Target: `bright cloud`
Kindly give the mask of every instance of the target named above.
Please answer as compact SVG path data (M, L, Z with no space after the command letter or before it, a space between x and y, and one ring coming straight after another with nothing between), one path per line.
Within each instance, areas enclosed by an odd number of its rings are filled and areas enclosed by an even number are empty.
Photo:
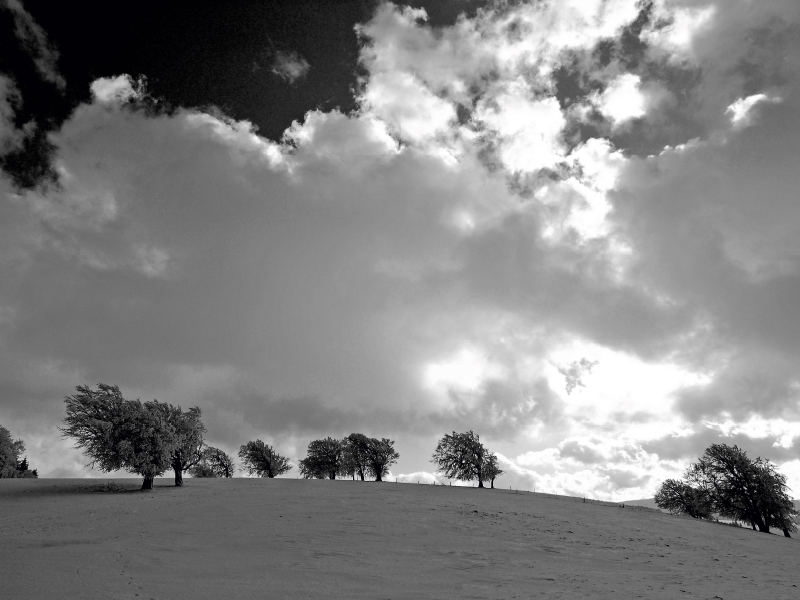
M91 89L93 96L97 102L105 104L119 104L140 98L142 94L141 83L136 83L127 73L116 77L100 78L94 81L91 85Z
M289 125L281 140L265 139L251 123L213 111L179 108L167 114L135 109L145 90L127 74L93 81L92 101L80 105L53 138L61 186L20 193L0 179L5 200L0 207L0 377L4 399L0 422L28 442L31 462L44 474L82 474L82 458L63 441L48 442L63 411L59 400L80 382L118 383L126 395L202 407L211 442L233 451L245 439L267 439L293 457L302 457L310 438L361 431L395 439L402 458L395 470L400 481L444 482L428 462L437 438L447 431L473 429L496 453L506 473L497 485L615 499L650 496L660 479L677 475L710 441L733 440L788 462L800 435L798 410L800 211L796 202L800 55L779 30L770 41L775 52L756 54L746 45L753 27L780 27L789 10L777 3L766 12L784 19L749 22L736 7L596 0L495 6L443 29L429 27L425 11L382 4L358 30L364 74L355 113L315 110ZM0 135L7 145L16 139L14 82L0 76ZM307 69L299 59L279 72L295 82Z
M760 103L780 103L783 99L777 96L771 97L763 93L749 96L745 98L740 98L727 107L726 113L730 114L731 125L735 128L741 128L749 126L753 121L753 108Z
M600 112L612 120L615 125L643 116L645 112L645 98L640 89L641 80L639 76L627 73L612 81L602 93L595 96L595 102Z

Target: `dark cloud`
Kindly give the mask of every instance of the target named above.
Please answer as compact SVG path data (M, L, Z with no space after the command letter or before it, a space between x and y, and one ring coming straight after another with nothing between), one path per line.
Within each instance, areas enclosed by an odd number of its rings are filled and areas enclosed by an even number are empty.
M560 455L564 458L572 458L585 464L592 465L602 464L606 462L605 457L599 452L593 448L582 444L576 441L572 440L562 444L559 448Z
M641 475L635 472L629 470L613 469L604 469L603 471L614 490L620 490L643 486L652 478L648 475Z
M698 429L686 436L669 435L655 440L642 442L641 446L645 451L657 454L661 460L684 460L688 463L696 461L711 444L725 444L730 446L737 445L748 453L752 458L759 457L779 463L798 459L798 443L800 437L793 438L791 447L786 448L781 445L777 445L778 439L772 436L762 437L756 437L741 433L725 435L717 429L708 427Z

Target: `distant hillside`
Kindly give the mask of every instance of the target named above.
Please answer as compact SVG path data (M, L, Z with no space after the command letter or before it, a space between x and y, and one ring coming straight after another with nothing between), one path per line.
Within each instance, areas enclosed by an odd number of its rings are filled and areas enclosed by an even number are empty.
M658 508L653 498L644 499L628 500L624 501L624 504L629 505L643 506L651 508Z

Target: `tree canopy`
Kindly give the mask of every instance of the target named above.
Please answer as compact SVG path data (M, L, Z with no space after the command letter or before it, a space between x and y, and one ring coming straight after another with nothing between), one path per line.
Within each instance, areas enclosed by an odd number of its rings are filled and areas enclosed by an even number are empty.
M345 447L342 441L328 437L321 440L315 440L309 443L307 451L307 458L300 461L300 471L302 476L307 479L315 478L320 479L326 478L335 479L337 474L342 474L345 467L343 459Z
M400 456L394 449L394 441L387 438L369 438L365 456L369 474L374 477L376 481L382 481L382 478L387 475L391 466L396 463Z
M789 495L785 478L770 461L760 458L750 459L744 450L735 445L711 444L698 461L689 467L684 477L686 481L709 499L713 510L722 516L749 523L760 531L769 533L771 527L781 528L788 538L791 532L797 531L795 520L798 514Z
M482 476L484 477L484 481L490 481L492 490L494 487L494 480L505 473L499 466L497 456L491 452L487 452L484 461L482 472Z
M341 475L352 476L354 479L357 474L363 482L369 470L367 462L367 456L370 439L366 435L359 433L353 433L342 440L343 448L342 465L340 471Z
M74 395L65 398L66 408L65 426L60 429L63 437L73 438L77 448L82 448L91 459L87 466L96 467L105 472L122 469L144 476L142 489L152 489L154 477L162 474L172 465L172 454L177 445L175 429L162 410L151 403L143 403L138 400L125 400L118 387L101 383L95 391L86 386L78 386Z
M210 446L205 446L202 451L201 460L187 471L193 476L199 478L206 477L231 478L236 470L234 459L222 450L218 448Z
M23 456L25 452L25 444L21 439L13 440L9 430L0 425L0 478L37 478L38 474L36 470L30 470L28 464L27 459Z
M713 511L711 499L704 491L693 487L685 482L673 479L667 479L660 487L654 498L657 506L674 514L685 514L698 519L710 519Z
M290 470L292 466L286 457L282 456L278 453L268 444L266 444L260 440L255 440L241 446L238 454L243 463L243 467L250 474L256 474L260 477L264 477L273 478Z
M149 409L159 412L172 428L174 437L174 446L171 453L170 463L174 473L175 486L183 486L182 473L201 462L204 443L203 436L206 430L201 420L201 409L197 407L189 408L185 413L180 406L154 401L145 404Z
M446 477L463 481L478 480L478 487L483 488L483 481L487 479L484 473L486 466L485 461L488 453L485 447L480 443L479 436L471 431L462 433L445 434L439 441L431 460Z

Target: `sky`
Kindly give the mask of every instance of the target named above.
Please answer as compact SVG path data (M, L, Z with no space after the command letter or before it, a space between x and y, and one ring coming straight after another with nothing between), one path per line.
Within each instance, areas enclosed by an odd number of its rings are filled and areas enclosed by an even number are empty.
M429 460L438 440L445 432L474 430L507 472L496 485L614 500L650 497L667 477L676 477L712 443L733 444L776 463L800 496L800 6L795 0L576 0L525 2L421 1L408 5L369 1L177 4L167 10L147 2L134 14L42 2L5 0L0 18L0 423L27 443L29 463L44 477L99 476L59 430L65 399L77 385L116 384L126 397L202 408L207 441L233 454L248 440L263 439L297 464L310 440L356 432L393 439L401 457L391 472L399 481L445 481Z

